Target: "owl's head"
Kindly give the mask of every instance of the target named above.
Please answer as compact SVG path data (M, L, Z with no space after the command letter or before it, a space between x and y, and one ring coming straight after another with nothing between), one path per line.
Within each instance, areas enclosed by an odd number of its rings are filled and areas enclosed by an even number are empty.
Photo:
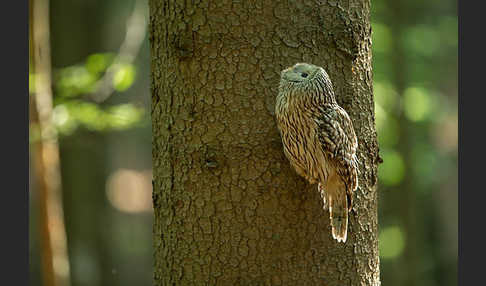
M291 94L299 95L306 95L319 98L323 102L335 102L332 84L326 71L321 67L307 63L298 63L293 66L286 69L281 72L280 85L280 92L285 92L292 91Z
M312 80L318 71L323 68L311 64L305 63L298 63L293 66L286 69L281 72L281 80L284 81L296 83L304 83Z

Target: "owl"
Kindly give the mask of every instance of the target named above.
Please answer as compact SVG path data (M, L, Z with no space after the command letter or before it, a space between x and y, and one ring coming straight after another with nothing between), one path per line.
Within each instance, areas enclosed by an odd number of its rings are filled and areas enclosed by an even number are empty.
M336 101L331 81L326 71L321 67L306 63L298 63L282 71L279 86L275 109L277 124L282 140L285 155L296 172L311 184L317 183L318 190L323 201L324 209L329 211L331 229L333 238L340 242L345 242L347 238L348 214L352 207L353 199L353 192L358 188L358 161L356 155L358 144L352 122L348 114Z

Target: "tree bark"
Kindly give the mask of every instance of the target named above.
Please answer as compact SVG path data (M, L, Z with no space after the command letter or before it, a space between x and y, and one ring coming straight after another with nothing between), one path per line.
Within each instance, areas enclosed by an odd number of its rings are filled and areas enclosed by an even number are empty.
M172 1L150 0L150 29L152 81L154 242L154 285L380 285L379 274L376 183L377 179L378 150L374 120L374 105L372 91L370 5L369 0L330 1ZM350 114L358 137L360 168L359 187L356 192L346 244L338 243L331 238L328 213L324 211L316 185L309 185L296 174L285 157L274 117L274 106L281 69L303 61L322 66L328 71L334 86L338 103Z

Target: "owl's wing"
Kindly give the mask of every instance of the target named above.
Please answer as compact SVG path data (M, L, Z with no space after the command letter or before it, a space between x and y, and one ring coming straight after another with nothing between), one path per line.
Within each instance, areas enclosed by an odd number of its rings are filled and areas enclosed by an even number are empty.
M321 144L323 151L334 164L337 169L340 176L347 187L348 196L351 197L351 192L357 188L358 182L358 169L356 153L358 147L357 138L355 134L351 120L346 111L337 105L325 105L319 108L319 113L316 121L318 125L318 139Z

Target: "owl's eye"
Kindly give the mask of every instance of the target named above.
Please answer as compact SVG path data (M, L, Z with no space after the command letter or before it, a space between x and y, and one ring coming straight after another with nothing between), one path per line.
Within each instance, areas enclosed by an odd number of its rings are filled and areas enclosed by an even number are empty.
M303 73L300 75L304 78L305 78L309 75L307 73Z

